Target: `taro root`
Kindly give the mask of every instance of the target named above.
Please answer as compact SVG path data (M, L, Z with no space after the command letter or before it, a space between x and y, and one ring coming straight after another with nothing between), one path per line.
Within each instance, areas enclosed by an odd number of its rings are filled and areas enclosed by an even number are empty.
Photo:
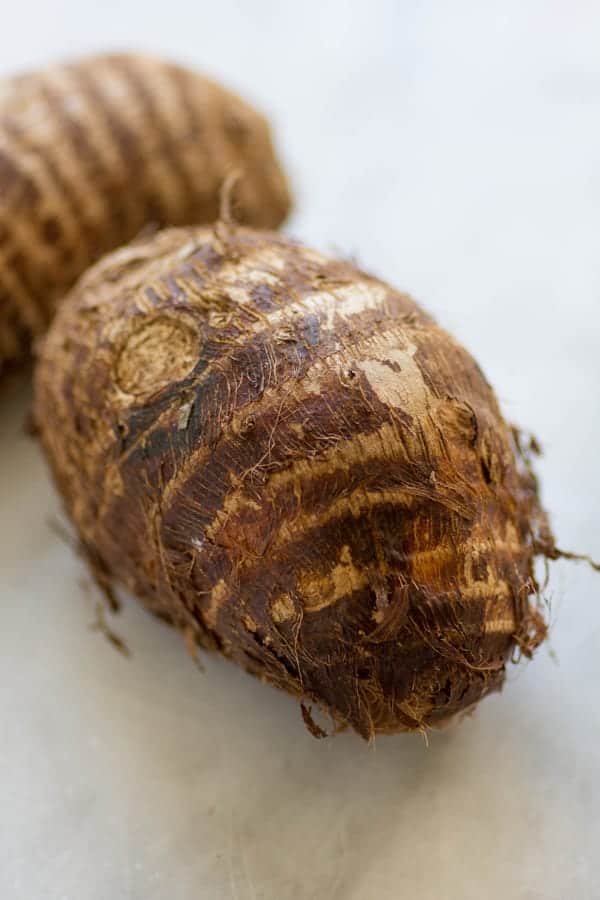
M243 175L236 189L236 219L256 227L275 228L284 218L291 204L286 181L275 157L267 121L247 104L209 79L177 65L139 55L117 54L93 57L0 81L0 368L27 355L32 337L44 332L58 300L84 270L108 251L132 239L147 225L179 225L208 223L218 218L220 188L229 173L237 169Z
M534 571L535 556L557 554L537 497L536 484L513 430L504 422L491 388L474 360L409 297L343 261L329 258L278 235L220 224L216 226L167 230L107 257L85 275L62 306L42 347L36 375L36 419L56 482L90 560L104 585L121 584L204 647L216 649L253 673L298 697L311 730L322 733L309 714L312 702L331 714L336 730L349 724L367 739L376 733L423 729L447 720L502 685L508 660L531 652L545 635Z

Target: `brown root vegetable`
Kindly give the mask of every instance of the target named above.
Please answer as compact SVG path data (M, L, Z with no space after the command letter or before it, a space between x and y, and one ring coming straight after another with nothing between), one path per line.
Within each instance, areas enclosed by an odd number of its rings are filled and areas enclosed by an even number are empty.
M350 725L368 739L376 733L421 729L444 721L502 685L507 661L515 654L529 654L545 635L534 572L535 555L551 555L554 546L538 501L535 481L479 367L460 345L409 298L344 261L331 259L280 236L221 225L214 228L170 229L109 256L88 272L62 306L42 348L36 375L36 419L55 478L84 547L104 583L122 582L151 609L206 647L215 648L255 674L301 698L306 722L319 734L306 704L315 703L330 712L337 727Z
M285 178L274 154L267 120L239 98L203 76L180 66L136 54L111 54L53 67L0 81L0 367L27 355L32 337L45 331L57 301L91 263L108 251L134 238L145 225L179 225L208 223L217 219L220 190L227 175L237 169L242 176L235 190L235 218L255 227L275 228L289 211L290 198Z

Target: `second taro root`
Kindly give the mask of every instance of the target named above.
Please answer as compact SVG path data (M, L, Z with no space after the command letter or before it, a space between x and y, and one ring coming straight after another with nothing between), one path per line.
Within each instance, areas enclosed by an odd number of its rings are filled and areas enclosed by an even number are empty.
M268 123L258 112L214 82L189 69L137 54L109 54L51 67L0 81L0 369L27 356L32 338L46 330L56 304L84 270L106 252L132 239L144 226L197 224L216 220L221 188L228 175L236 170L242 175L234 193L236 218L252 226L274 228L285 218L291 203L286 181L273 151Z
M545 635L545 625L536 607L535 556L556 552L537 498L536 484L484 376L473 359L408 296L354 268L278 236L222 226L169 230L109 256L85 276L61 309L43 346L36 379L36 415L44 446L67 509L102 580L122 582L148 606L209 648L214 648L260 677L330 712L337 727L352 726L367 739L376 733L423 729L452 717L502 685L509 658L530 653ZM318 733L305 704L306 722Z

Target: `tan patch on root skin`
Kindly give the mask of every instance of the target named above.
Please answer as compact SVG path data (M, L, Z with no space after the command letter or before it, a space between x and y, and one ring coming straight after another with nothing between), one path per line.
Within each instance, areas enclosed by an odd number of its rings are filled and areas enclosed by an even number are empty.
M217 583L211 592L209 608L204 611L203 616L205 622L210 629L215 629L217 624L217 618L220 607L224 601L228 594L228 589L225 582L222 578Z
M429 391L424 381L422 373L414 358L417 348L412 344L405 350L394 348L387 349L384 358L367 358L356 363L356 367L362 371L380 401L390 406L404 410L414 417L422 416L427 409L430 398Z
M487 620L484 624L484 630L486 634L498 633L513 634L516 630L516 623L514 618L508 618L504 619Z
M274 599L271 604L271 617L274 622L280 624L292 618L295 612L293 601L289 594L284 594Z
M199 338L197 333L189 324L164 316L146 323L129 335L119 355L116 365L115 373L118 386L126 394L132 395L138 399L151 396L161 389L186 376L193 368L197 360Z
M365 572L361 571L354 565L348 545L344 545L341 551L339 561L325 576L317 577L307 574L298 578L298 589L303 598L305 612L316 612L334 603L339 599L366 586L369 580Z

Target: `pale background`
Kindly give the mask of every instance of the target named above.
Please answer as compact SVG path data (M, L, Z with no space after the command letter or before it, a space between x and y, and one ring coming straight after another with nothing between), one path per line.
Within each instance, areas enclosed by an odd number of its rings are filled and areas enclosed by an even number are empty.
M127 661L90 628L95 600L81 564L48 524L59 508L37 448L21 431L28 392L17 384L3 388L0 434L0 897L4 900L310 900L488 900L598 900L600 888L600 578L581 565L556 565L552 580L554 661L545 648L533 664L513 672L504 694L487 700L474 717L455 730L433 736L428 750L420 738L385 738L370 748L351 735L319 743L304 730L297 704L215 658L200 675L176 637L130 602L115 626L134 650ZM356 254L364 265L413 293L473 351L496 386L507 416L538 433L547 453L539 468L560 544L600 556L600 3L589 0L473 2L320 2L167 0L163 3L16 0L2 6L1 69L6 71L69 54L117 45L162 50L218 76L270 112L297 192L297 212L287 230L322 248Z

